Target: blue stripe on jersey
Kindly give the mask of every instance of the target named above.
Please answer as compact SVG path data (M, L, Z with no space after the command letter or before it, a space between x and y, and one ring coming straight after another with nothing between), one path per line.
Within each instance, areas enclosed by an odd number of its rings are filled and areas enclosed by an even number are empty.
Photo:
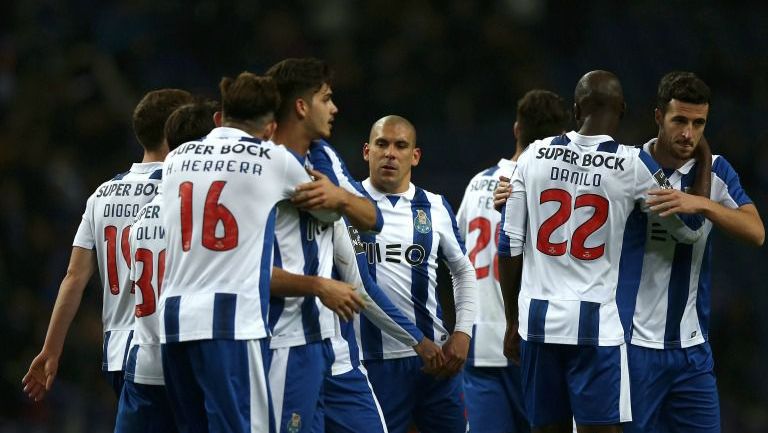
M268 326L270 332L273 332L276 325L281 315L285 305L285 297L271 296L270 299ZM275 267L282 268L282 260L278 242L274 242L274 261L273 266Z
M260 303L262 311L262 318L268 318L270 294L270 287L273 259L273 254L275 243L275 224L276 220L277 206L275 205L270 212L267 219L264 230L264 237L261 255L260 272L259 285Z
M214 302L212 326L212 338L234 339L235 335L235 324L237 297L236 293L216 293L214 296Z
M460 234L454 212L453 212L452 208L446 199L442 197L443 204L450 217L455 238L461 249L462 253L466 254L465 244L461 235Z
M497 249L497 254L502 257L511 257L510 246L510 239L503 229L505 224L506 204L500 209L501 214L499 238L499 241Z
M749 196L747 196L740 183L738 175L728 161L724 157L720 156L713 162L712 170L718 178L719 178L726 184L730 197L735 201L738 206L741 206L753 203Z
M102 367L104 370L108 370L109 365L108 364L108 348L111 335L111 331L107 331L104 335L103 350L103 352L102 357L103 355Z
M597 345L599 340L599 327L600 317L599 312L601 303L582 301L580 303L580 309L578 335L578 345Z
M357 343L354 330L354 326L352 321L346 321L340 320L340 329L341 335L347 343L349 348L350 358L351 363L354 368L358 367L360 363L359 349Z
M431 223L427 233L422 233L417 230L414 222L413 237L413 244L422 246L425 252L421 262L411 267L411 297L414 303L414 309L417 327L430 339L434 341L433 321L427 308L427 304L429 293L429 262L428 258L432 249L433 229ZM431 205L423 189L417 187L411 204L412 216L415 222L421 210L425 213L428 220L432 222Z
M264 141L259 138L255 137L253 137L243 136L238 138L238 141L243 141L250 142L258 144L260 144Z
M125 366L127 358L134 332L135 331L131 330L126 341L126 344L124 348L124 353L123 360L121 365L121 369L125 370Z
M470 343L469 351L467 356L467 360L469 360L473 365L474 363L475 353L476 331L477 326L473 323L472 329L472 333Z
M619 145L615 141L611 140L598 144L597 151L602 152L612 153L616 153Z
M132 347L127 355L127 359L125 363L125 374L126 378L132 379L135 375L136 366L137 358L137 353L140 347L141 346L137 345Z
M548 307L548 301L546 300L531 299L529 307L528 330L528 337L527 341L532 342L544 343L545 337L545 326L546 314Z
M665 341L664 345L665 349L680 348L681 344L680 325L689 296L690 276L693 246L684 244L676 243L672 264L668 291L667 312L665 334Z
M689 228L693 230L697 230L703 225L704 221L703 215L699 214L678 214L678 216ZM693 185L697 170L695 166L693 169L689 170L689 172L682 176L681 181L681 189L684 191L689 187Z
M393 207L396 205L399 200L400 196L396 195L387 195L386 197L391 203Z
M705 341L708 340L709 322L711 306L710 297L711 299L711 246L712 238L710 235L707 240L704 252L702 258L701 267L699 275L696 309L700 328L703 334Z
M304 267L303 271L304 275L317 275L319 266L318 250L318 246L315 239L318 222L310 215L304 212L299 212L299 224L301 233L302 249L304 260ZM321 333L319 319L319 310L315 301L315 296L305 296L301 306L303 327L307 338L307 343L319 340Z
M112 180L114 181L117 180L122 180L129 172L130 174L130 170L128 171L115 175Z
M562 135L556 137L551 141L550 145L556 145L567 146L569 142L570 144L570 139L566 134L562 134Z
M643 262L646 241L647 223L647 215L636 205L634 209L629 215L625 226L619 268L619 273L616 300L620 318L625 334L625 338L627 342L631 341L632 321L642 274Z
M162 175L163 169L156 169L149 177L149 179L161 180L162 179Z
M179 322L180 296L175 296L167 298L164 309L164 321L166 338L166 342L171 343L179 341Z
M494 176L494 175L499 168L498 164L494 166L489 168L485 170L482 174L482 176Z
M643 163L652 175L661 169L657 162L644 150L640 149L639 158Z

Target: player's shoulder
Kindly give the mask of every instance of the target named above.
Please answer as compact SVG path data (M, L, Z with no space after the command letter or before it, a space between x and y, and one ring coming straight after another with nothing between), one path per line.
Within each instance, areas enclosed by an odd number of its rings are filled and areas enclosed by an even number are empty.
M712 164L711 171L719 178L724 180L730 177L737 175L736 171L730 163L724 156L717 154L712 154Z
M421 204L418 202L423 202L424 205L429 205L433 210L438 210L453 215L453 209L447 199L443 195L426 190L419 187L415 187L416 189L413 200L416 205Z

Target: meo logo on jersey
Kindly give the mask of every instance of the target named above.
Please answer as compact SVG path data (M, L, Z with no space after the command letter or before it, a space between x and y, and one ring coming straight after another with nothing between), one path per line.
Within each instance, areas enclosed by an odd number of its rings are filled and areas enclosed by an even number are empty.
M422 245L416 244L409 245L404 248L403 244L384 244L385 256L384 261L392 263L402 263L403 260L411 266L416 266L422 264L426 257L426 250ZM381 244L374 242L369 243L363 243L366 251L369 264L382 263Z

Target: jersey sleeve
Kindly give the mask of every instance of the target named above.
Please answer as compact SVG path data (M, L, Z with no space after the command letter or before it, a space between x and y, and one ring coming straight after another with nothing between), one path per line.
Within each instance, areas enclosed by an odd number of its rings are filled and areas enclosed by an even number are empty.
M355 286L366 302L366 308L361 311L369 320L382 330L404 344L411 346L418 344L424 337L423 333L395 306L370 276L366 259L365 248L356 229L342 219L334 224L333 240L334 244L334 265L342 280Z
M645 203L647 192L653 189L668 189L673 188L661 168L645 150L639 149L638 160L635 165L635 189L633 193L636 201L640 203L643 212L649 212L649 208ZM704 216L697 214L693 215L675 215L664 217L655 216L654 220L658 222L679 242L692 245L704 232Z
M310 149L310 157L314 169L322 173L328 177L330 181L354 195L366 198L371 201L376 213L376 222L372 232L375 233L380 233L383 227L383 217L380 210L373 201L370 196L360 183L352 177L343 161L336 151L329 145L324 143L313 147Z
M713 161L712 170L714 176L713 180L711 197L713 201L730 208L736 208L753 203L740 184L739 176L728 161L723 156L719 156Z
M439 255L448 262L455 262L466 256L466 250L463 238L460 234L455 215L450 205L444 197L441 197L442 201L442 206L446 217L444 221L441 217L441 227L439 251Z
M284 188L282 192L283 199L289 199L294 195L296 187L303 183L311 182L312 179L305 169L304 163L304 159L284 147L284 156L285 160L284 181ZM326 210L314 210L308 212L319 220L326 223L331 223L338 220L341 216L338 212Z
M93 209L95 198L93 194L88 200L86 205L86 209L82 216L82 218L73 242L73 246L75 246L87 249L95 249L95 240L93 216Z
M501 228L498 249L498 255L504 257L509 257L521 255L525 241L528 216L527 201L525 185L525 179L523 175L523 171L527 164L528 155L533 152L524 152L512 173L510 179L511 193L502 211Z

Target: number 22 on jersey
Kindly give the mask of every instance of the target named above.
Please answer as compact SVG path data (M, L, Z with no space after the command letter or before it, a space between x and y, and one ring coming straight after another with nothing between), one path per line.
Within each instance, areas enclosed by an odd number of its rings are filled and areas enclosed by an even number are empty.
M592 247L585 247L586 239L606 223L609 213L609 203L606 198L595 194L584 194L577 196L574 202L570 193L561 189L549 189L542 192L540 196L540 204L551 202L559 202L559 207L555 213L543 222L539 228L536 245L538 250L544 254L552 256L563 256L568 250L568 241L553 243L550 238L553 232L568 221L572 215L572 210L584 207L590 207L594 209L592 216L579 226L573 233L571 239L570 254L574 257L581 260L594 260L604 256L605 243Z

